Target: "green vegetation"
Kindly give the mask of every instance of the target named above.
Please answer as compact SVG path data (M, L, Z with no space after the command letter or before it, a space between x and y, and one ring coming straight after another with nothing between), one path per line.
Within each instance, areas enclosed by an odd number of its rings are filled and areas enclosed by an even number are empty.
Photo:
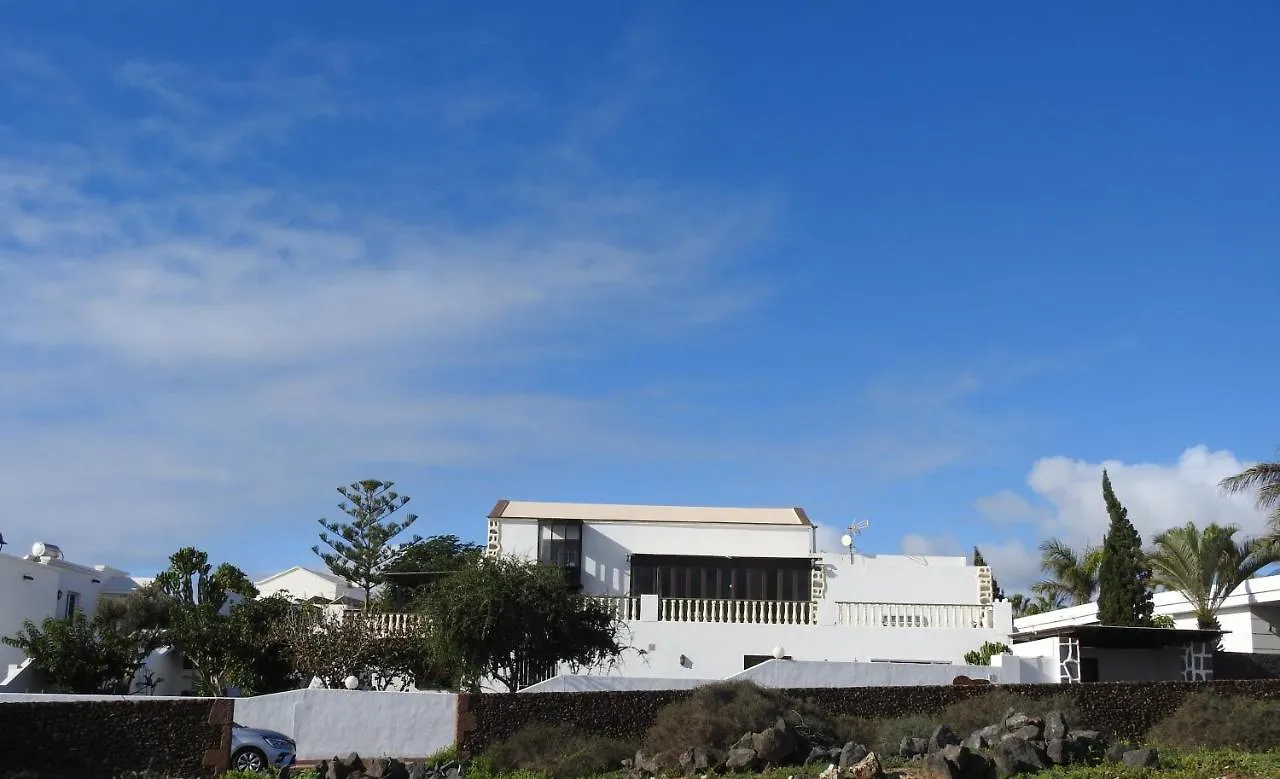
M409 503L410 498L393 491L393 482L367 479L336 488L344 499L337 506L352 519L348 522L335 522L322 518L318 520L324 529L318 537L332 551L324 552L319 545L313 546L313 552L322 559L332 573L364 590L366 610L373 607L372 590L384 581L386 572L406 550L423 540L416 535L405 545L392 544L392 540L410 527L417 519L416 515L406 514L401 521L392 521L390 517Z
M524 673L548 671L563 663L574 669L599 665L617 658L623 649L618 639L620 624L612 608L567 588L561 569L512 558L480 558L437 583L424 598L422 613L434 628L428 632L433 656L457 673L461 686L474 688L482 678L493 678L512 690L518 689Z
M1273 563L1280 561L1280 546L1251 539L1235 540L1239 527L1211 524L1200 530L1191 522L1183 526L1169 529L1157 535L1153 541L1153 549L1148 555L1156 583L1182 594L1193 607L1199 628L1213 630L1220 628L1216 615L1228 595L1242 583Z
M1102 490L1110 522L1103 544L1098 576L1098 620L1103 625L1142 627L1151 625L1153 608L1152 597L1152 573L1143 550L1140 536L1127 515L1127 511L1115 495L1109 476L1104 469L1102 479Z
M1001 654L1011 654L1012 650L1009 646L1001 642L985 642L979 649L966 652L964 656L965 663L969 665L980 666L990 666L992 657Z
M1272 536L1280 536L1280 463L1259 463L1234 476L1222 480L1219 487L1228 494L1254 493L1258 509L1268 512Z

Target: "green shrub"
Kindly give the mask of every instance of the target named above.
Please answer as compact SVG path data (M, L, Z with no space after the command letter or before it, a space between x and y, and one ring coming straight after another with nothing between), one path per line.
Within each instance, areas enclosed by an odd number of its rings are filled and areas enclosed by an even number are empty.
M1219 695L1209 692L1190 694L1175 711L1152 728L1147 735L1147 740L1159 746L1186 751L1198 749L1236 749L1248 751L1266 751L1280 748L1280 703L1232 696Z
M634 746L616 739L583 733L568 724L533 723L523 728L506 741L491 746L484 754L495 773L507 775L514 771L528 772L558 779L571 779L598 775L619 769L622 760L633 757L636 751Z
M948 724L962 739L974 731L986 726L999 723L1009 709L1035 717L1043 717L1047 712L1055 710L1061 712L1070 725L1078 722L1078 711L1070 695L1060 694L1037 699L996 688L951 704L928 717L936 724Z
M669 705L659 711L644 740L645 750L673 756L700 745L725 750L747 732L758 732L773 726L781 718L809 733L821 734L819 740L836 741L837 722L808 701L794 699L777 691L742 682L728 682L702 686L686 699Z

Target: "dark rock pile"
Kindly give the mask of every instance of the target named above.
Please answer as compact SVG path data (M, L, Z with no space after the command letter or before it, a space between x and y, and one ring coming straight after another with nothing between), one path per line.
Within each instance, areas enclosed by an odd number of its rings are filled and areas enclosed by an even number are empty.
M1157 767L1159 758L1154 748L1135 748L1121 742L1112 743L1096 730L1069 728L1065 717L1056 710L1039 719L1010 709L999 723L986 726L962 738L946 725L936 725L928 738L907 737L900 743L897 756L914 763L926 779L998 779L1037 772L1059 765L1122 763L1134 767ZM833 745L780 718L772 729L746 734L726 750L700 746L677 755L639 751L633 760L623 762L634 779L661 776L703 776L709 774L755 772L783 766L828 764L820 779L877 779L884 775L879 756L860 743Z
M929 738L904 738L899 747L899 757L923 762L923 774L930 779L986 779L1038 772L1056 765L1096 764L1106 761L1137 767L1155 767L1158 763L1158 756L1154 748L1137 749L1122 743L1109 743L1097 730L1070 729L1061 712L1051 711L1043 719L1010 710L1001 722L979 729L962 740L946 724L936 727Z
M464 773L464 766L459 761L447 761L434 764L425 762L406 763L392 758L376 758L362 759L356 752L344 757L335 757L320 762L315 769L318 779L461 779ZM289 771L282 771L279 779L289 779Z

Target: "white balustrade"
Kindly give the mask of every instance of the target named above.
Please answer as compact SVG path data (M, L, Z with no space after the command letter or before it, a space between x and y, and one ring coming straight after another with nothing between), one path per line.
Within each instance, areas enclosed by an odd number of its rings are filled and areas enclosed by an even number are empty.
M343 621L366 621L374 635L381 636L420 630L426 626L426 620L424 616L416 613L392 612L377 612L369 613L354 610L344 613Z
M836 624L855 627L987 629L994 627L993 607L987 605L879 603L872 602L836 602Z
M710 623L794 624L799 625L814 624L816 620L816 611L810 601L776 601L673 598L660 598L659 603L658 621Z
M640 619L640 598L636 596L588 596L590 600L612 607L619 619L625 621L635 621Z

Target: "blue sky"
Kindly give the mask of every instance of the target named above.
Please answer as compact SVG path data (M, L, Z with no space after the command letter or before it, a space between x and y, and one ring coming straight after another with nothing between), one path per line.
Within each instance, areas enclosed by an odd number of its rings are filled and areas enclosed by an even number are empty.
M872 520L864 551L962 552L979 543L1005 584L1033 578L1036 542L1053 533L1079 544L1102 537L1098 475L1104 462L1144 534L1188 520L1262 525L1247 501L1222 500L1215 481L1277 451L1274 360L1261 359L1277 321L1275 269L1280 246L1279 8L1271 4L1075 3L1068 6L859 3L523 4L181 3L135 0L106 4L0 2L0 485L6 496L0 531L17 548L39 539L60 544L72 559L152 572L176 546L193 543L258 575L313 559L318 516L337 516L335 486L362 477L394 479L420 517L415 530L481 539L486 511L499 499L803 506L834 535L854 517Z

